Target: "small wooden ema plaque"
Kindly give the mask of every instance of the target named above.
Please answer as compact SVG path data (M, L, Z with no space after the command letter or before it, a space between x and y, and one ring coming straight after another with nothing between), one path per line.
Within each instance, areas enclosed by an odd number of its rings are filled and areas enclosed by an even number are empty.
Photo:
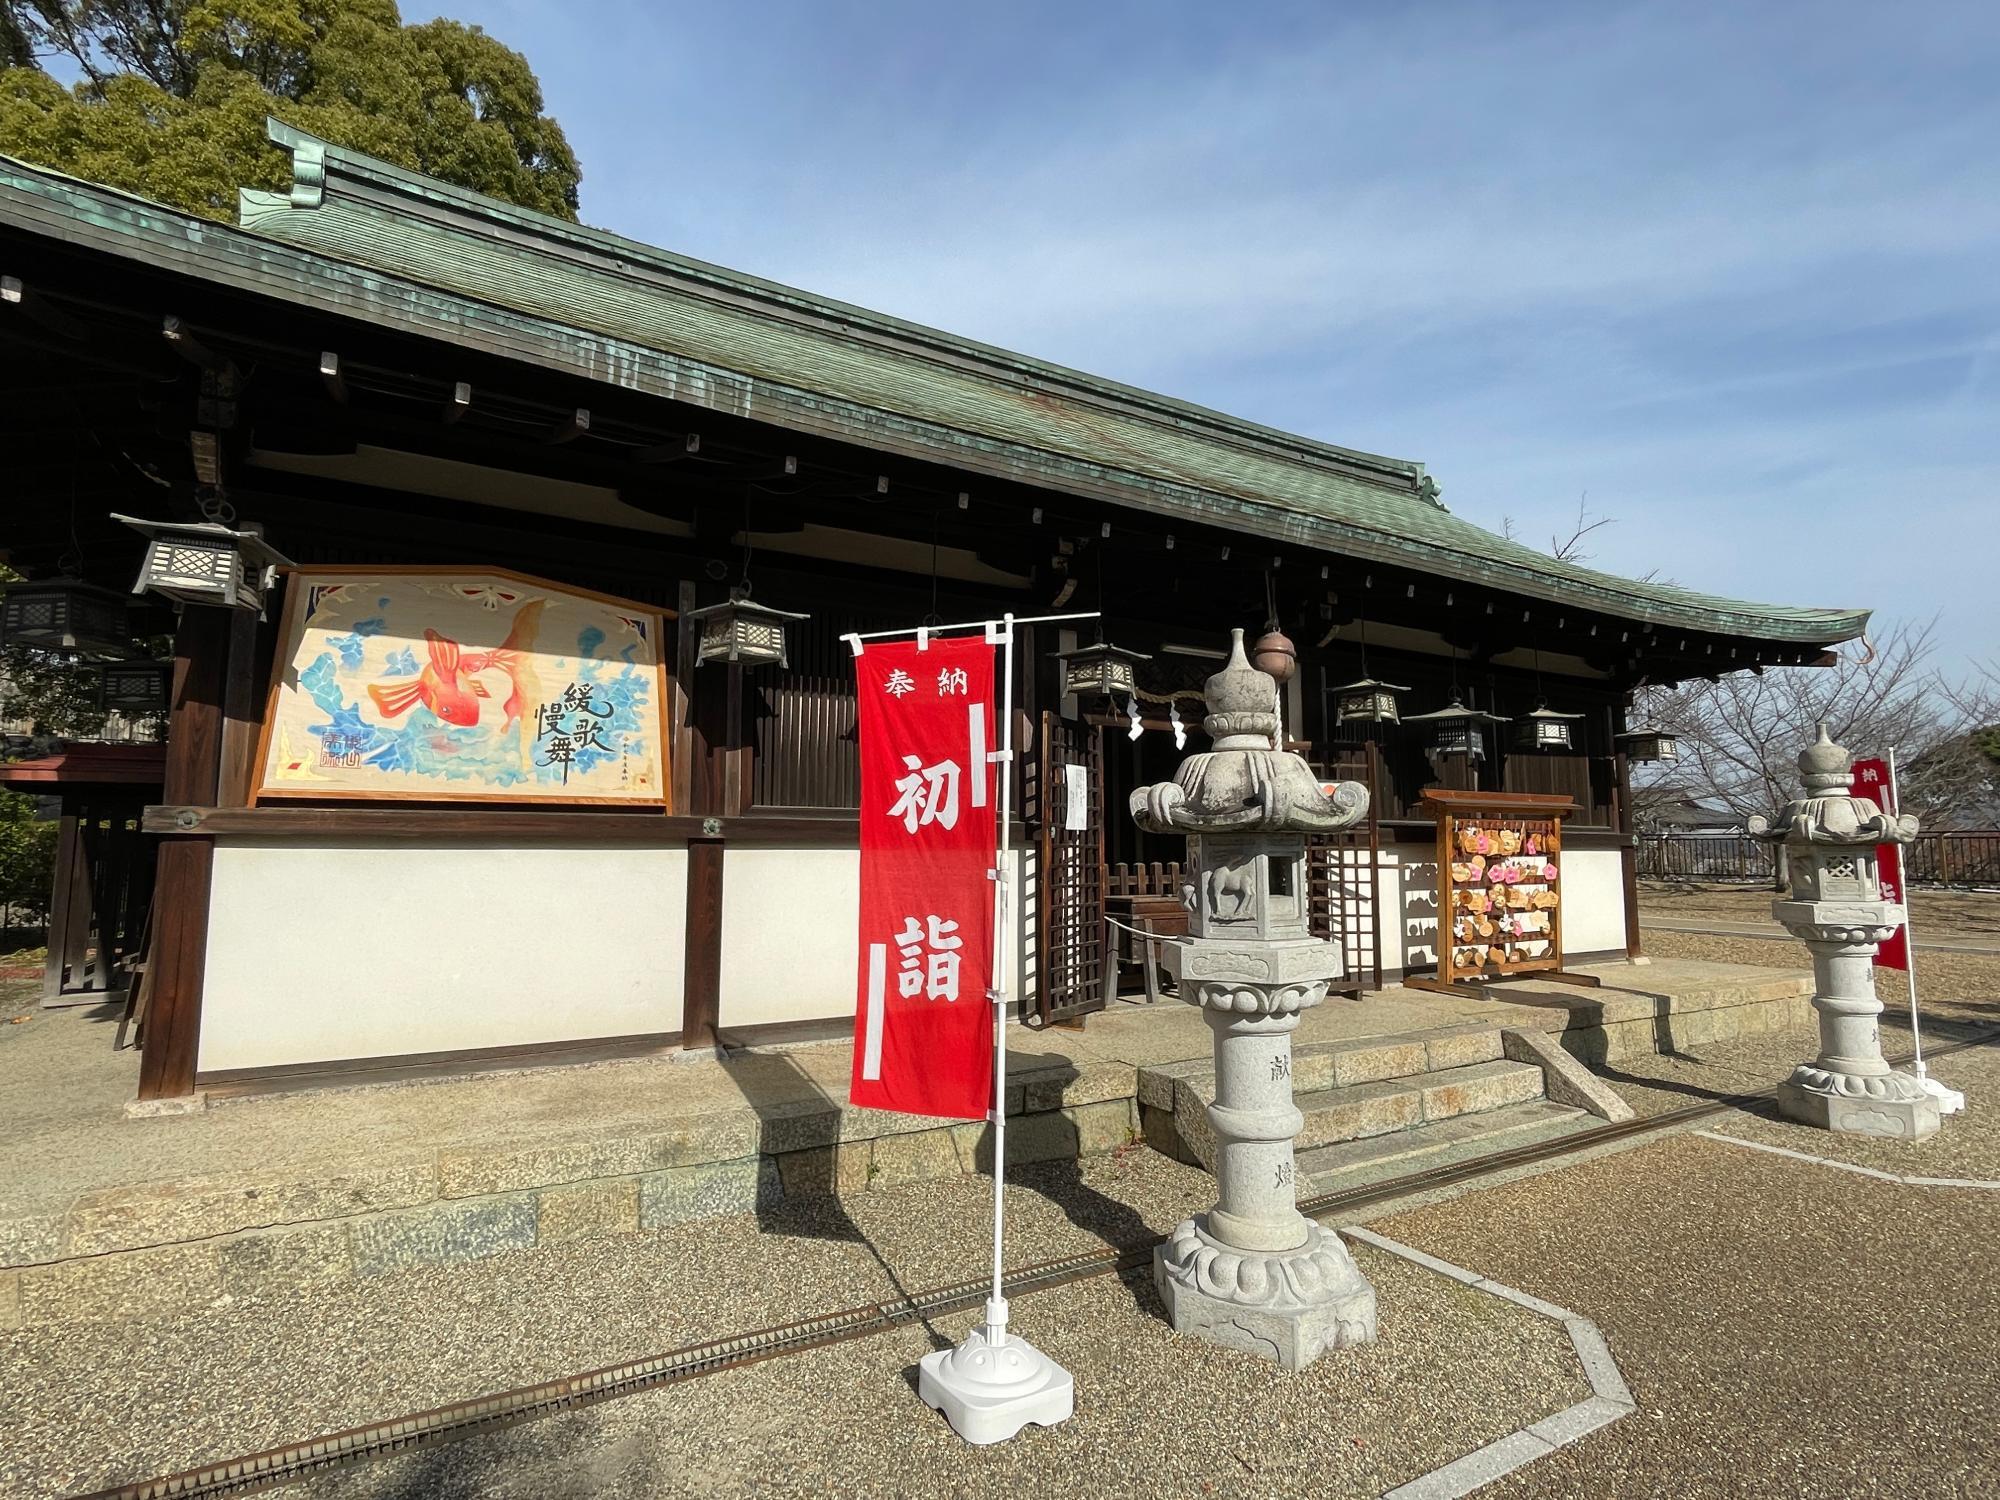
M1468 983L1528 975L1581 986L1598 986L1598 977L1563 971L1561 839L1562 821L1578 807L1565 796L1425 790L1421 795L1436 819L1439 915L1437 973L1404 978L1404 986L1452 994Z

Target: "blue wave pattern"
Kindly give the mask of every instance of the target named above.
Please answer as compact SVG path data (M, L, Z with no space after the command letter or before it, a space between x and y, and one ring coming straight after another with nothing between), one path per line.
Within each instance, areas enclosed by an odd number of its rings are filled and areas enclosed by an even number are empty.
M651 672L633 661L640 643L627 644L614 659L596 656L606 643L605 631L590 625L578 632L576 659L544 662L546 704L525 704L522 722L501 732L500 704L482 699L482 723L466 726L447 723L420 701L392 722L364 716L362 698L348 698L341 675L362 670L366 639L387 629L383 618L358 621L350 634L326 637L327 646L299 676L299 686L326 717L306 726L330 759L347 768L368 768L400 780L402 775L506 789L528 785L559 788L630 754L643 756L654 728L650 720ZM405 644L389 652L380 675L409 678L421 672L420 659L414 647ZM568 735L575 743L567 764L544 753L554 735ZM558 708L565 688L573 687L588 703L551 717L540 710ZM525 766L519 737L524 734L532 740Z

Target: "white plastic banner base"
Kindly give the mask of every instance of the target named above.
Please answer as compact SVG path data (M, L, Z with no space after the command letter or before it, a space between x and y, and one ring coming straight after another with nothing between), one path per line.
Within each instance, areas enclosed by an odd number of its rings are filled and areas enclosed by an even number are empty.
M982 1324L954 1349L934 1351L920 1360L918 1390L922 1401L943 1414L955 1432L969 1444L987 1445L1012 1439L1028 1424L1051 1426L1067 1420L1074 1412L1074 1380L1069 1373L1020 1337L1001 1333L1001 1343L990 1342L990 1329Z

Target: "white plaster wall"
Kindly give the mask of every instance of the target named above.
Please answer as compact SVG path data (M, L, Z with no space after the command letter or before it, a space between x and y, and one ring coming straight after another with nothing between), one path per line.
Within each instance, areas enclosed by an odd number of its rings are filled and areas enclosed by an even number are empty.
M724 857L721 977L718 1024L723 1028L854 1016L856 1010L859 951L859 854L857 850L730 847ZM1010 859L1017 913L1020 899L1021 850ZM1014 976L1017 996L1027 983L1024 967Z
M854 849L798 849L731 847L724 854L721 969L718 1024L724 1028L853 1015L857 999L859 852Z
M1563 940L1565 951L1577 955L1614 950L1623 953L1627 944L1620 853L1617 849L1565 850L1561 856L1567 895L1563 910Z
M686 873L685 849L503 843L491 841L263 840L217 841L198 1068L207 1071L678 1031L681 1026Z

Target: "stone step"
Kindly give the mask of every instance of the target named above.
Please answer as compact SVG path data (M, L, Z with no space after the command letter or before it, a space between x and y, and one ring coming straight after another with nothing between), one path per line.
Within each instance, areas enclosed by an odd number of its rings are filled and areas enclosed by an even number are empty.
M1538 1099L1494 1109L1459 1115L1385 1135L1349 1140L1302 1151L1297 1159L1302 1196L1363 1186L1533 1143L1580 1133L1602 1124L1596 1118L1579 1109Z
M1544 1075L1538 1066L1503 1059L1444 1069L1415 1076L1306 1093L1295 1100L1306 1121L1296 1144L1301 1149L1362 1138L1544 1097Z
M1500 1027L1468 1026L1422 1033L1389 1034L1297 1045L1293 1055L1293 1089L1298 1095L1345 1086L1420 1075L1439 1070L1500 1059L1504 1055ZM1177 1084L1210 1089L1203 1099L1212 1098L1213 1057L1205 1056L1177 1062L1144 1066L1138 1070L1137 1089L1140 1105L1172 1112Z
M1302 1092L1294 1099L1305 1120L1296 1145L1301 1150L1386 1134L1463 1115L1501 1108L1544 1097L1544 1074L1537 1065L1501 1059L1450 1067L1415 1075ZM1213 1138L1205 1109L1215 1096L1212 1076L1177 1082L1173 1111L1142 1111L1149 1142L1182 1160L1213 1170Z

